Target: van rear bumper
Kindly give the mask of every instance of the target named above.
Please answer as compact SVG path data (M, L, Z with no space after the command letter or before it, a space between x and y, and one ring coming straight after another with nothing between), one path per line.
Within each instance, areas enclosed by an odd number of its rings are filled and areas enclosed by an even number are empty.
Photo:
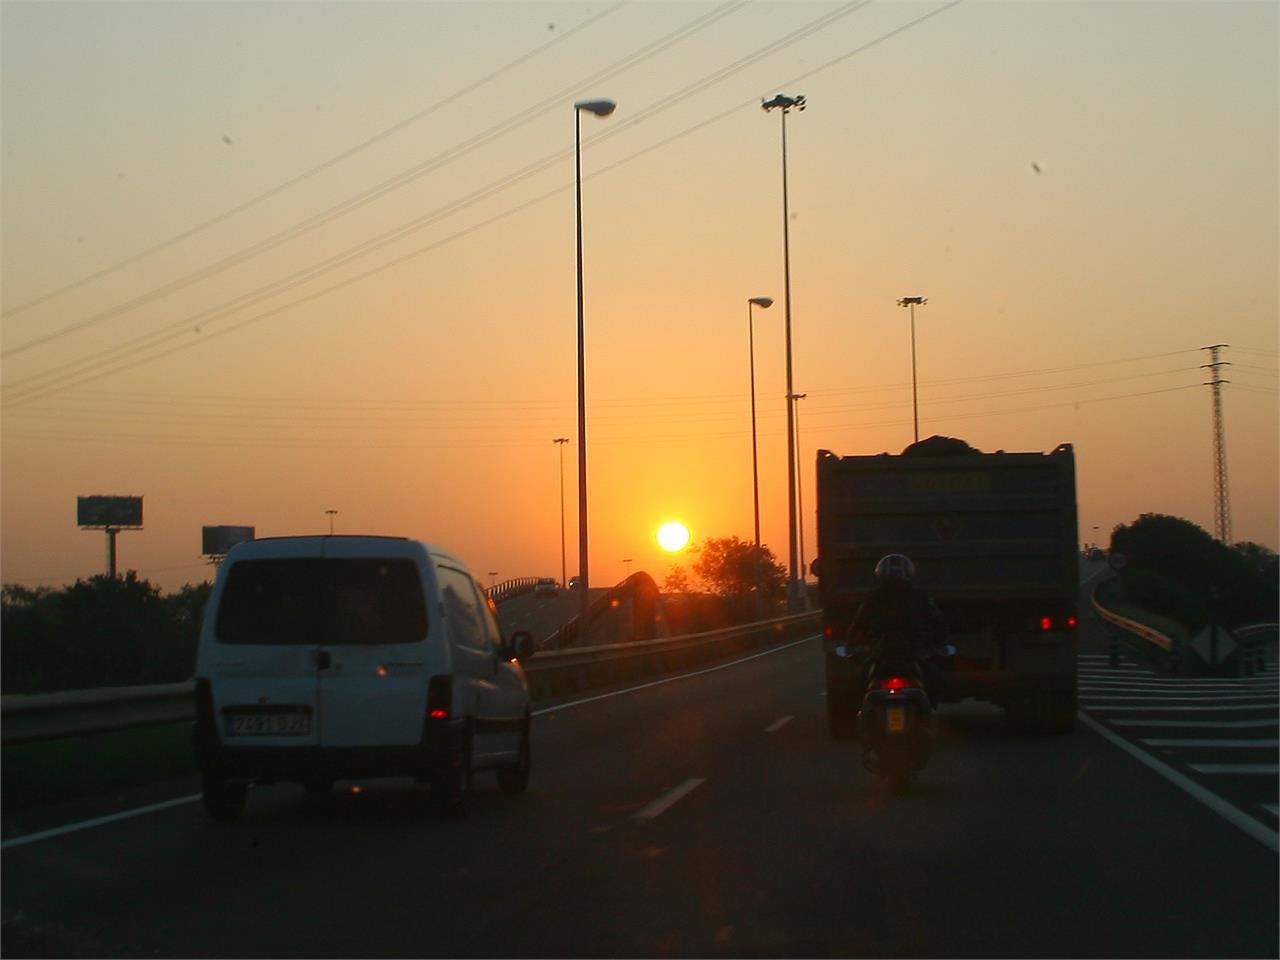
M193 731L193 748L198 767L205 777L224 780L284 780L297 782L403 776L428 778L452 765L461 752L464 740L462 722L447 724L429 723L421 741L415 745L390 747L275 747L229 746L204 732L198 723Z

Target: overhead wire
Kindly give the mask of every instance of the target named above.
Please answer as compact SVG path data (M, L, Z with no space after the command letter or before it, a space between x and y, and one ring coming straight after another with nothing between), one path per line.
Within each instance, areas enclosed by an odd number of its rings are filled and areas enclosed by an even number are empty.
M609 67L563 88L483 131L351 197L206 266L153 289L128 301L27 341L0 354L5 359L111 319L215 275L305 234L353 210L358 209L460 158L529 123L560 105L577 89L621 73L703 30L747 5L750 0L731 0L635 51ZM563 156L565 151L558 151L553 158Z
M628 4L628 0L622 0L598 12L470 84L380 131L320 163L216 215L95 272L3 311L0 316L10 317L109 275L230 219L331 168L445 107L449 103L475 91L602 20Z
M121 358L105 358L83 366L81 370L68 373L73 382L63 382L58 379L29 387L25 393L19 389L28 385L33 378L11 385L17 393L4 400L6 405L15 405L42 398L50 394L98 380L168 356L174 353L200 345L218 336L225 335L294 307L307 303L380 273L516 214L569 189L567 184L552 189L523 203L459 230L452 234L395 258L389 261L308 295L242 320L205 337L198 343L187 342L137 360L121 364L91 376L80 376L88 370L99 370ZM964 1L952 0L942 6L900 26L827 62L819 67L801 74L799 80L808 77L869 49ZM742 103L731 108L604 167L589 175L585 179L603 175L624 164L721 120L742 108ZM163 335L159 342L166 342L186 333L184 328L181 334L174 332ZM186 327L191 321L187 319L169 328ZM863 5L855 2L845 6L851 11ZM391 241L376 237L374 242L381 246ZM156 336L150 334L134 340L130 345L137 345L138 340ZM291 286L306 281L300 278L287 283ZM522 178L528 174L529 167L516 175ZM348 260L363 254L341 255ZM560 151L554 157L563 156L566 151ZM268 296L283 290L273 290ZM239 303L235 309L246 304ZM666 100L668 105L674 101ZM153 347L159 343L148 344ZM820 19L825 21L828 15Z

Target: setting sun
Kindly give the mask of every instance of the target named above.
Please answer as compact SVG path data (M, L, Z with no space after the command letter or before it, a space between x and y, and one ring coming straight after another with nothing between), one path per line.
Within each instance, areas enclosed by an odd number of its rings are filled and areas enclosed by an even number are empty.
M689 539L688 529L681 523L676 521L671 521L661 526L657 532L657 540L662 548L670 552L677 552L685 547Z

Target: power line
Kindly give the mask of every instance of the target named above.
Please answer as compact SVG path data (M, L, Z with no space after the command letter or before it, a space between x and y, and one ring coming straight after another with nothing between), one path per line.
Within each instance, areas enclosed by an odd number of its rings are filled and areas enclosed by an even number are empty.
M576 90L624 71L704 29L745 6L748 0L732 0L630 54L610 67L566 87L480 133L347 199L221 259L116 306L33 339L1 353L0 357L10 357L103 322L213 276L313 230L349 212L360 208L468 154L556 108ZM539 162L536 168L563 155L561 151Z
M89 370L99 369L122 358L104 359L89 363L79 361L64 365L59 370L72 366L82 366L81 371L66 374L73 382L56 382L62 378L54 376L51 381L31 387L6 401L7 405L17 405L109 376L199 345L215 337L233 332L247 325L272 316L291 308L314 300L391 268L538 204L568 189L568 184L551 190L523 203L383 264L316 292L241 321L206 337L199 343L186 343L131 362L125 363L91 376L80 376ZM755 106L754 98L692 126L596 171L585 179L592 179L683 137L719 121L748 105ZM952 1L905 24L822 65L801 75L801 79L811 76L867 50L959 4L962 0ZM303 282L337 265L333 260L347 261L363 254L363 252L333 258L323 269L315 267L301 273L313 275L288 282L267 296ZM36 379L53 376L48 372L11 385L16 390ZM181 333L171 333L162 336L159 342L166 342L186 333L184 329ZM373 241L377 247L385 245L391 240L384 236ZM156 333L132 340L131 345L137 345L140 340L155 339ZM533 172L532 165L514 177L521 179ZM401 227L391 239L397 239L411 231ZM485 196L505 187L486 188ZM185 320L174 326L186 327L191 321ZM473 195L465 204L484 198ZM557 159L567 151L560 151L549 159ZM848 4L849 9L858 8L859 3ZM233 310L246 304L240 303Z
M488 74L480 79L332 157L217 215L102 269L4 311L0 316L10 317L106 276L200 233L233 217L332 167L441 109L448 104L471 93L591 26L625 6L628 0L621 0Z

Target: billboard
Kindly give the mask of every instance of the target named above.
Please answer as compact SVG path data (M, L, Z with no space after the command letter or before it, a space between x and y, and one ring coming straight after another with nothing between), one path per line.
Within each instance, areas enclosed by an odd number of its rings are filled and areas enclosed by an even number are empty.
M254 540L255 528L251 526L222 526L203 526L202 531L202 554L209 556L223 556L228 553L231 547L241 542Z
M143 523L142 496L77 496L77 525L83 527L114 528L141 527Z

